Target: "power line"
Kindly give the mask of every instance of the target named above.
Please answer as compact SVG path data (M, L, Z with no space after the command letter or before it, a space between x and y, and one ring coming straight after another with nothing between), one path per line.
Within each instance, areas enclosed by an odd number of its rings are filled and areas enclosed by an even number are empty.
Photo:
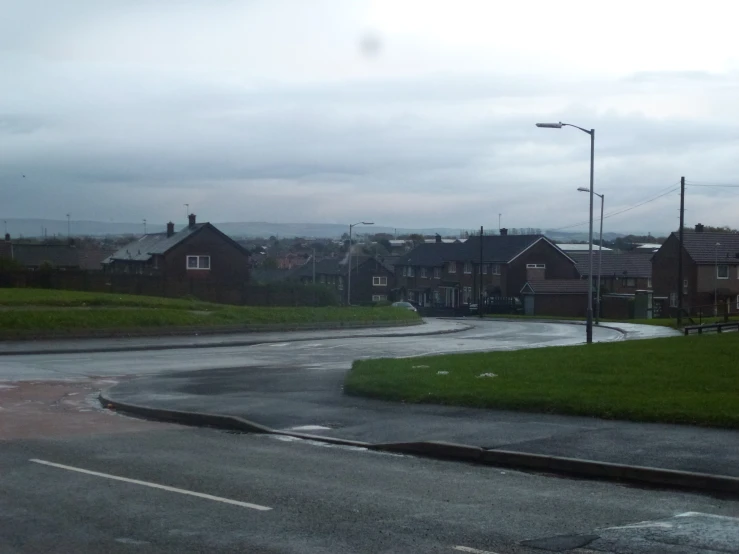
M739 184L733 184L711 183L691 183L689 182L685 185L693 187L706 187L729 188L739 188Z
M661 193L644 201L638 203L618 211L608 213L603 216L603 219L607 219L627 212L654 201L676 191L680 184L673 184L666 188L670 190L661 189ZM554 231L567 229L589 224L589 220L586 221L561 227L560 228L550 229L550 231Z

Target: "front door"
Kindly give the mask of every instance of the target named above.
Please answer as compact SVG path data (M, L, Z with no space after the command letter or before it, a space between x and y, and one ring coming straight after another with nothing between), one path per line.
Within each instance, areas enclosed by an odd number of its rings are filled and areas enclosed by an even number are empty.
M532 316L534 315L535 307L534 299L534 295L524 295L524 311L525 315Z

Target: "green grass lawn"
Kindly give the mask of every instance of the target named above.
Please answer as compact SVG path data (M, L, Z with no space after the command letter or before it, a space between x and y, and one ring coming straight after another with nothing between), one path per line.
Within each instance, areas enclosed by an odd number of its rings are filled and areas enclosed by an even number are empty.
M33 289L0 289L0 334L29 334L34 332L179 327L245 326L250 325L331 323L419 321L418 315L408 310L388 307L383 308L361 307L344 308L340 307L259 307L223 305L197 301L128 295Z
M345 381L345 392L349 394L413 403L429 403L486 408L594 416L609 419L678 423L739 428L739 365L736 354L739 347L739 333L669 338L500 352L434 356L417 358L364 360L355 362Z

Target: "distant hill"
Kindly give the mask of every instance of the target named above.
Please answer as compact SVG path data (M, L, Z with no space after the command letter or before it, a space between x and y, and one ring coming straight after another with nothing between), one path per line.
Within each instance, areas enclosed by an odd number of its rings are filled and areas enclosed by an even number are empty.
M293 237L339 238L348 231L348 225L340 224L305 223L234 222L211 222L231 237L264 237L275 236L288 238ZM39 237L45 234L49 236L66 236L68 229L66 220L4 218L11 237ZM87 221L71 220L70 225L71 236L97 236L135 234L142 234L144 230L144 223ZM437 233L447 236L459 236L462 230L450 228L427 228L421 229L397 228L397 234L419 233L429 235ZM374 225L355 227L355 233L396 233L396 228ZM147 222L146 228L149 233L166 231L166 222ZM176 229L182 228L184 224L176 224Z
M342 224L308 223L233 222L211 222L229 236L239 238L276 236L282 238L300 237L329 238L339 238L348 231L348 225ZM38 237L44 235L65 237L67 233L67 220L6 218L6 222L8 231L12 237ZM144 223L87 221L71 220L70 225L72 236L99 236L133 234L142 234L144 230ZM416 233L426 235L459 236L463 233L463 229L446 227L432 228L395 228L377 225L355 227L356 233L385 233L402 235ZM551 239L560 242L576 242L587 241L588 235L587 231L577 231L571 232L545 230L544 234ZM147 222L147 232L166 232L166 222ZM605 232L604 239L611 241L624 236L625 233ZM176 229L182 228L185 223L178 223Z

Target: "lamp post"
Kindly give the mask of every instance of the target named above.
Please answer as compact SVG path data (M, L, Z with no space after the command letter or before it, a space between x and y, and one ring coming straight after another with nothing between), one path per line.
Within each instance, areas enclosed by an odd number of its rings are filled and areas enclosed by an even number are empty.
M596 295L595 325L599 324L601 297L602 264L602 251L603 229L604 203L604 194L594 193L596 196L600 197L601 201L600 230L599 235L598 266L598 278ZM590 192L590 189L581 186L577 191L586 192Z
M573 127L582 131L590 135L591 141L590 172L590 185L589 189L590 193L589 226L589 265L588 290L587 317L586 330L586 341L588 344L592 343L593 325L593 265L592 256L593 234L593 215L594 193L594 145L595 129L588 130L578 126L565 123L559 122L557 123L536 123L536 126L542 128L551 128L560 129L566 126Z
M349 225L349 241L348 264L347 295L347 306L351 306L351 269L352 247L352 230L354 226L361 225L373 225L373 222L362 222L364 221L355 223Z
M714 317L718 317L717 302L717 292L718 270L718 247L722 245L718 242L716 242L715 247L715 265L714 288Z

